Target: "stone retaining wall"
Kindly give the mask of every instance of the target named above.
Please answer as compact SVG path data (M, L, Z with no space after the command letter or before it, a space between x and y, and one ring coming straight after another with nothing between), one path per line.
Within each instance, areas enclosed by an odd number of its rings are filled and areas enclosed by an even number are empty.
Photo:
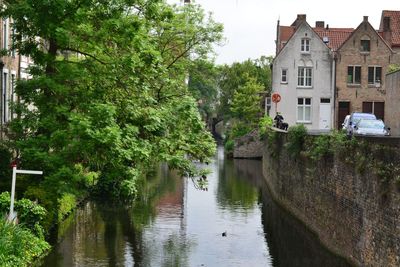
M262 158L263 155L264 145L263 141L259 139L259 134L257 130L253 130L253 131L246 135L242 137L235 139L235 142L233 156L235 158Z
M326 157L316 162L304 156L294 158L290 156L284 145L287 141L287 134L280 134L277 141L278 150L273 153L265 147L263 157L263 173L273 197L317 234L322 242L331 250L347 259L354 264L360 266L400 266L400 192L399 188L400 176L385 180L384 175L379 176L368 168L363 170L359 163L348 162L341 156L336 154L330 157ZM368 144L384 146L399 147L400 139L375 139L368 139ZM400 151L387 162L381 169L399 167ZM359 157L358 151L349 151L350 156Z

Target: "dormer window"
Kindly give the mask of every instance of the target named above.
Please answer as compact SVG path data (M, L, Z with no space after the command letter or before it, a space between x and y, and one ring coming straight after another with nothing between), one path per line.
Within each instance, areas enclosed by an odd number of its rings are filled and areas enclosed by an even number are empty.
M361 40L360 43L360 48L361 52L370 52L370 40Z
M306 38L302 38L304 39L301 39L301 52L304 53L310 53L310 39Z

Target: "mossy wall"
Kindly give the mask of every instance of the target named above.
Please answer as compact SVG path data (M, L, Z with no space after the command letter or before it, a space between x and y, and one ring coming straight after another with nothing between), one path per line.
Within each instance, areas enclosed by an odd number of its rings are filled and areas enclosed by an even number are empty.
M360 138L349 141L343 141L338 142L333 139L314 136L306 136L301 150L296 153L287 149L291 147L287 134L280 133L266 141L263 157L263 171L264 177L275 199L303 222L316 233L324 244L333 251L343 256L355 265L364 266L400 266L400 172L400 138Z

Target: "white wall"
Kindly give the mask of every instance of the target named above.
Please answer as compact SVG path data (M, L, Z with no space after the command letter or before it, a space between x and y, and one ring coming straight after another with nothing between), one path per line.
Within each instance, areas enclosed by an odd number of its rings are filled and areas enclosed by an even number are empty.
M273 92L278 92L281 96L281 101L278 105L278 109L282 114L286 122L291 126L298 124L297 115L297 97L307 97L312 98L311 117L311 122L303 124L309 129L319 129L319 107L321 98L329 98L331 105L331 121L330 128L333 129L333 108L334 104L333 83L333 74L332 70L333 64L332 54L330 50L323 42L307 23L302 23L292 37L274 60L273 68L272 85ZM297 86L298 82L298 67L302 65L312 66L312 88L300 88ZM300 49L301 45L301 39L305 37L310 38L310 54L301 53ZM286 68L288 72L288 84L281 83L281 68ZM275 106L273 106L271 116L275 117Z

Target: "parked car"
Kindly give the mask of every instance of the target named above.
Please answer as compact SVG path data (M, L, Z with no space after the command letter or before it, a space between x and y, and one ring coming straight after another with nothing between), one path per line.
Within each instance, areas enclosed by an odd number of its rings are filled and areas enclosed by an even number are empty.
M385 126L384 122L382 120L364 119L360 119L354 128L354 135L365 135L382 136L386 136L390 135L390 128Z
M350 115L348 124L346 130L347 135L350 136L353 134L355 126L361 119L368 120L375 120L377 119L375 115L370 113L368 113L354 112Z
M346 116L342 124L342 130L347 130L349 123L350 115L346 115Z

